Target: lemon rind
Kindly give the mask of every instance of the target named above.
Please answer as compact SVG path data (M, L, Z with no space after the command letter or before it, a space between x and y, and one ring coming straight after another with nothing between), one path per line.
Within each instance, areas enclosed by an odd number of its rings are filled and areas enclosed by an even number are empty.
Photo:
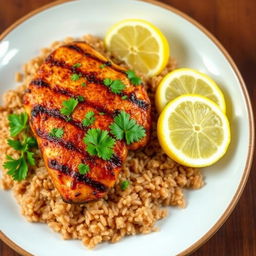
M176 98L169 103L164 109L160 115L157 125L157 133L159 142L161 146L167 155L177 162L185 166L194 167L204 167L209 166L215 163L224 156L230 143L231 138L230 129L230 125L228 119L224 113L220 109L217 104L207 98L200 95L196 95L186 94L188 95L183 95ZM169 131L168 124L168 114L180 103L186 101L184 100L200 101L206 104L212 108L221 118L224 124L223 131L224 129L224 139L222 144L219 148L218 151L209 158L203 159L197 159L191 158L185 155L179 150L176 149L172 144L170 138L164 131Z
M141 19L126 19L118 22L111 27L107 32L104 41L107 48L109 48L111 39L113 35L117 33L118 30L126 25L126 24L132 26L139 25L145 27L151 31L154 37L157 41L159 45L159 56L163 56L159 59L161 60L156 67L146 74L144 75L149 76L151 76L159 74L164 68L167 64L169 59L170 53L170 47L168 42L166 38L162 32L156 26L149 22Z
M187 75L191 74L193 77L197 77L207 82L207 84L211 87L213 91L219 99L220 104L219 106L223 113L226 113L226 106L224 94L214 80L212 79L207 75L196 70L188 68L180 68L172 71L167 74L161 81L157 88L155 100L156 102L156 106L159 113L161 112L166 104L167 103L162 100L165 98L165 92L170 82L170 81L183 75Z

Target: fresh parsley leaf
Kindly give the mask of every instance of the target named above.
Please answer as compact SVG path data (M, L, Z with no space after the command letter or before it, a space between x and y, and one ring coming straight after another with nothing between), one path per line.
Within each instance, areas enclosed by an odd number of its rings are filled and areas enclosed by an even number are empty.
M35 163L34 153L29 151L26 152L27 156L27 160L30 165L34 166L36 162Z
M7 174L12 175L13 179L19 181L24 179L27 177L28 169L28 165L35 165L35 162L34 153L30 151L29 152L30 148L36 146L37 144L34 138L32 137L28 137L24 139L26 140L22 143L16 140L8 140L8 144L15 149L21 151L21 156L17 159L13 159L11 156L7 155L7 160L3 165L4 168L8 170Z
M78 97L77 95L77 99L79 102L83 102L85 100L83 96L79 95Z
M90 169L89 165L81 163L78 165L78 167L79 173L84 175L88 173L90 170Z
M29 151L32 147L36 147L37 143L35 138L27 136L28 130L28 126L27 122L28 120L28 116L25 112L20 114L12 114L8 116L9 123L10 127L10 132L11 136L15 136L22 132L23 132L23 139L22 141L10 139L7 140L8 145L16 150L21 152L19 158L15 159L8 155L5 157L7 158L3 165L4 168L8 170L7 174L12 175L13 179L19 181L25 179L27 175L28 171L28 165L35 165L34 153Z
M16 150L22 150L23 148L23 147L22 143L18 140L14 140L8 139L7 141L8 145L15 149Z
M62 138L62 137L64 133L63 129L59 128L53 128L49 134L51 136L57 138Z
M134 119L131 119L129 114L124 111L121 111L114 119L114 121L110 126L111 133L119 140L124 139L128 145L135 142L139 141L141 139L146 136L145 128L138 124L137 123Z
M121 80L115 80L111 83L110 88L113 93L120 94L125 88L125 84L123 84Z
M86 86L86 83L84 82L80 85L84 87Z
M134 71L130 70L129 70L124 73L126 73L128 78L131 82L132 84L136 85L140 85L142 82L141 78L137 76L136 75Z
M85 117L82 121L82 124L87 127L88 126L92 125L94 123L95 119L96 119L94 115L96 114L92 111L90 111L86 113Z
M81 75L82 74L79 74L75 73L71 75L70 78L72 81L76 81L80 79Z
M12 157L7 155L7 160L3 165L4 168L10 170L6 173L12 176L14 180L20 181L26 178L28 171L28 166L24 157L22 155L21 157L17 159L13 159Z
M11 157L12 156L6 155L6 157L7 161L3 164L3 167L6 169L11 170L15 169L14 170L18 167L20 163L20 159L18 159L16 160Z
M104 85L109 86L112 84L113 80L109 78L105 78L103 81Z
M83 65L80 63L76 63L71 67L75 68L79 68Z
M25 143L28 145L28 148L37 147L38 145L36 139L33 137L26 137Z
M105 78L103 81L104 85L108 86L113 93L120 94L125 88L125 84L120 80L113 80L109 78Z
M120 98L123 100L124 100L128 98L128 97L129 96L125 95Z
M128 180L124 180L126 181L122 181L120 185L121 189L122 191L123 189L123 191L127 189L130 183Z
M23 143L22 143L18 140L14 140L8 139L7 141L8 145L15 149L15 150L22 151L26 151L33 147L37 147L37 143L35 138L33 137L26 137Z
M106 67L106 64L102 64L98 67L100 67L100 69L102 69Z
M112 157L113 153L113 148L116 140L109 136L109 135L108 131L99 129L89 129L87 133L84 138L84 143L87 145L86 150L90 155L97 156L105 160L109 160Z
M133 77L135 78L131 78L130 80L132 83L132 84L136 85L140 85L142 82L141 78L137 77Z
M27 113L22 113L20 114L10 114L8 117L10 129L10 133L12 137L14 137L16 136L25 129L27 128L27 125L28 117Z
M78 103L78 100L73 98L69 98L71 99L62 102L63 108L62 107L60 111L61 113L62 114L68 116L73 112Z

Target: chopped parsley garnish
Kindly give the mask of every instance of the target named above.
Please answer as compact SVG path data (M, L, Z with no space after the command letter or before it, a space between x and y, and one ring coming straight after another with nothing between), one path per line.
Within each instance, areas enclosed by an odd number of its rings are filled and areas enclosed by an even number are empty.
M83 96L80 95L76 97L79 102L83 102L85 100Z
M75 68L79 68L83 65L80 63L76 63L71 67Z
M116 139L120 140L124 139L128 145L138 141L147 135L146 134L144 127L140 125L133 119L131 119L129 114L124 111L121 111L114 119L114 121L110 126L111 133L116 137Z
M103 112L99 112L99 115L105 115L105 113Z
M100 67L100 69L102 69L106 67L108 65L104 64L102 64L98 67Z
M90 111L86 113L85 117L82 121L82 124L87 127L88 126L92 125L94 122L96 118L95 117L95 113L92 111Z
M128 78L131 82L132 84L136 85L140 85L142 82L141 78L137 76L136 75L134 71L130 70L129 70L124 73L126 73Z
M6 160L3 165L4 168L8 170L7 174L12 176L14 180L21 181L27 177L28 169L29 165L33 166L35 163L34 153L30 151L32 147L37 147L37 143L35 137L29 137L27 133L29 128L27 121L28 121L28 117L26 113L22 113L20 114L12 114L8 116L10 131L11 136L16 136L22 132L23 137L22 141L18 140L8 139L7 141L9 146L18 151L20 151L20 158L15 159L8 155L6 155Z
M57 138L62 138L62 137L64 133L63 129L59 128L53 128L49 134L51 136Z
M77 105L78 104L78 100L73 98L69 98L71 99L62 102L63 108L61 108L60 112L62 112L60 113L69 117L72 113Z
M84 143L87 145L86 150L89 154L93 156L97 156L103 159L104 160L108 160L112 157L113 153L113 148L116 140L109 136L109 135L108 131L99 129L89 129L87 133L84 138Z
M72 81L76 81L79 80L82 75L80 74L75 73L71 75L70 78Z
M121 80L114 80L110 86L111 91L117 94L121 93L125 88L125 84L123 84Z
M125 95L120 98L123 100L124 100L128 98L128 97L129 96Z
M105 78L103 81L104 85L109 86L110 86L113 81L113 80L109 78Z
M122 81L118 79L119 80L113 80L109 78L107 78L103 80L104 85L109 87L112 92L116 94L120 94L125 88L125 83L124 85Z
M78 165L78 167L79 173L83 175L87 174L90 170L90 169L89 165L81 163Z
M84 87L86 86L86 83L84 82L80 85Z
M28 169L28 165L24 157L24 155L21 155L21 157L17 159L13 159L11 156L7 155L6 158L7 160L3 165L4 168L9 170L7 173L7 174L12 176L14 180L20 181L25 179L27 177Z
M121 190L123 190L123 191L127 189L130 183L128 180L124 180L126 181L122 181L120 185Z
M10 135L13 137L17 135L29 126L27 126L28 117L27 113L22 113L20 114L10 114L8 117L10 129Z

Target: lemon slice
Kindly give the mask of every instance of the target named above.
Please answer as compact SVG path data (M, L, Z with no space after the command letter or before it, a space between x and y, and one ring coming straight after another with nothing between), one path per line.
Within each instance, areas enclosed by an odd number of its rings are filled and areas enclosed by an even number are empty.
M201 95L208 98L216 103L221 109L225 114L226 106L223 94L216 83L212 79L206 75L195 70L186 68L180 68L182 69L177 69L167 74L162 80L159 85L157 89L155 100L156 100L156 106L158 111L161 112L166 104L177 97L186 94L196 94Z
M146 21L137 19L128 19L119 22L111 27L107 33L105 39L105 43L107 47L111 52L114 56L126 62L131 68L148 76L152 76L157 74L161 72L166 65L168 61L169 57L169 46L167 40L160 30L152 24Z
M160 115L157 126L157 133L160 144L167 155L182 165L193 167L202 167L211 165L221 158L225 153L230 142L230 128L228 120L226 116L215 103L207 98L197 95L185 95L177 98L169 103L164 109Z

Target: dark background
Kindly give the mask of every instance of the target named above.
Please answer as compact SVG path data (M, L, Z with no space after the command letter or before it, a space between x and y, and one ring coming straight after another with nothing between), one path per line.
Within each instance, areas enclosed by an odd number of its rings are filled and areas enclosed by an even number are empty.
M246 83L255 113L256 91L256 0L251 0L162 0L162 1L184 12L199 22L211 32L218 39L231 55L238 67ZM256 172L256 162L254 156L254 161L248 181L243 194L233 213L220 230L204 245L192 255L195 256L256 256ZM53 1L49 0L0 0L0 33L19 18L31 11ZM2 242L0 240L0 256L20 256Z

